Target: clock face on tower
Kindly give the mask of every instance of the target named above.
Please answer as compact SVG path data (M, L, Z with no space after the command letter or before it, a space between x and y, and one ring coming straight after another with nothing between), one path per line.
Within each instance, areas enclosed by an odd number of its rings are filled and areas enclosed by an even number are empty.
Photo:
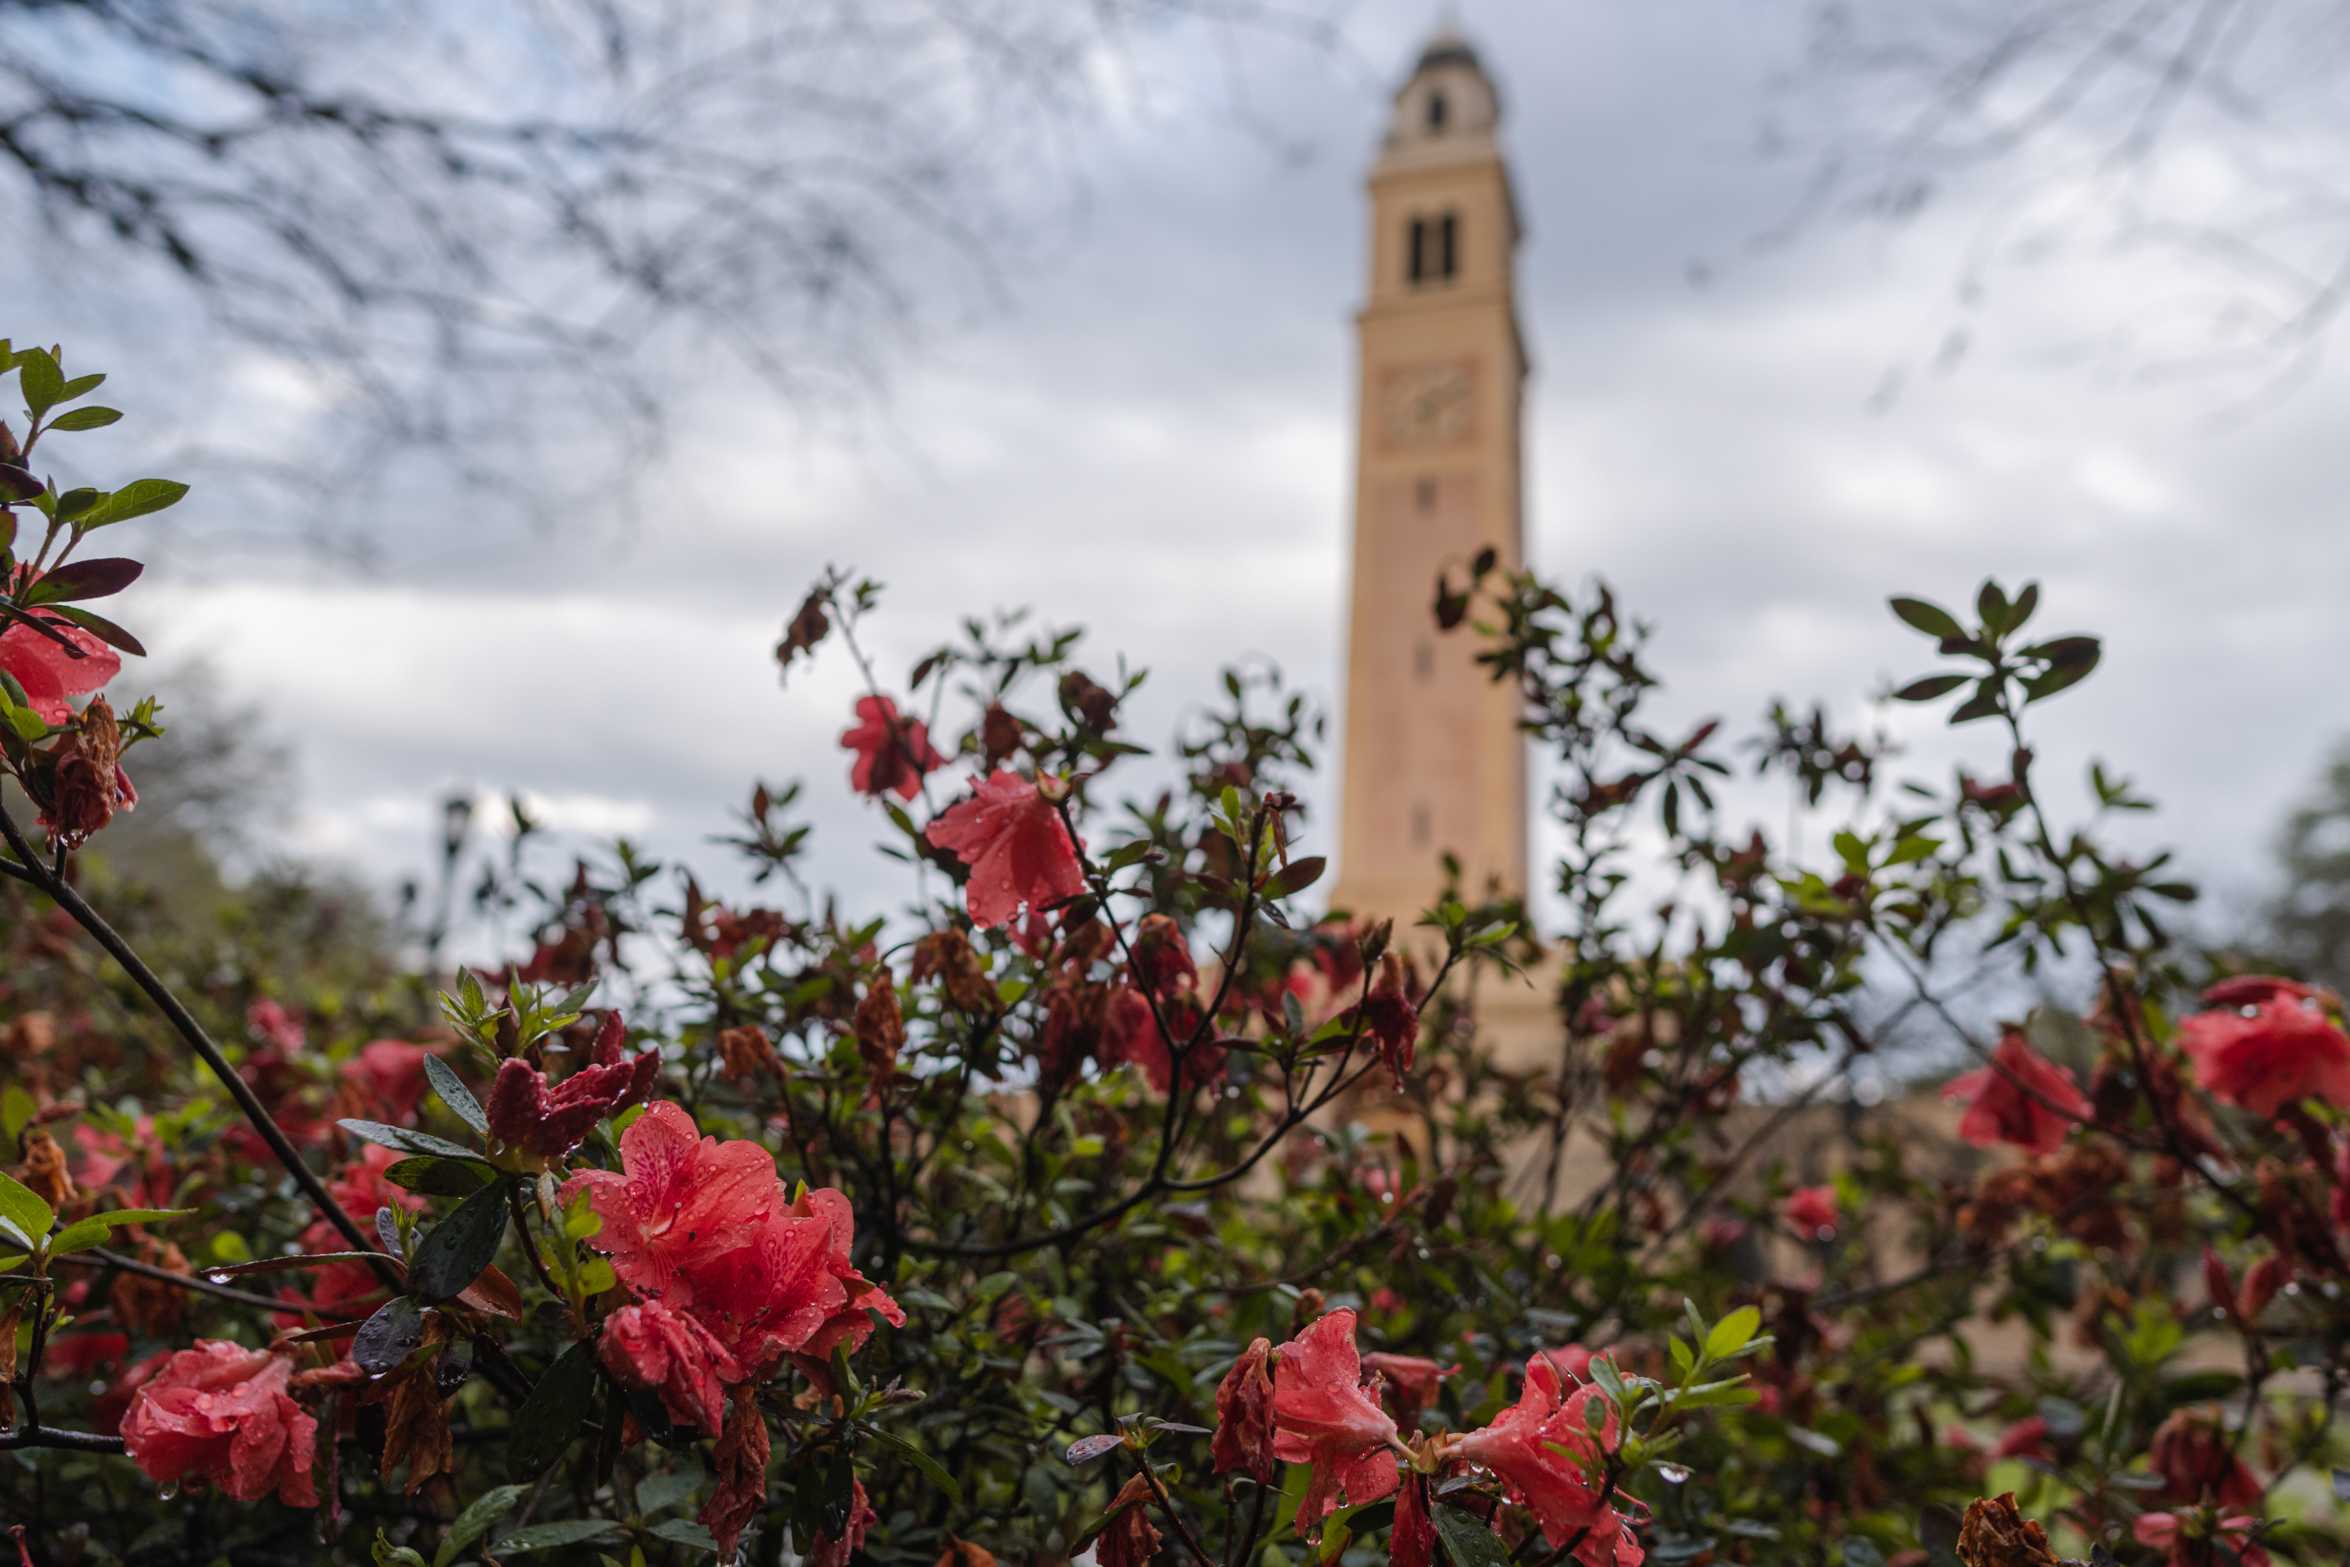
M1464 361L1399 366L1386 371L1381 380L1379 409L1381 433L1390 446L1418 448L1454 445L1471 436L1473 386L1470 365Z

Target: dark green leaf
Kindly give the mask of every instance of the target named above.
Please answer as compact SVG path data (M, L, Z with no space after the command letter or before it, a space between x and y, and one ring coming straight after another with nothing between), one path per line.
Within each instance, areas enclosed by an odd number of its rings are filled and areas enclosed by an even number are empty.
M1921 678L1902 687L1893 694L1896 700L1907 702L1927 701L1942 696L1966 683L1970 677L1964 674L1939 674Z
M1445 1555L1453 1567L1509 1567L1509 1555L1489 1524L1462 1509L1446 1505L1437 1505L1432 1510L1432 1518Z
M588 1519L559 1521L527 1526L502 1537L492 1549L492 1554L502 1556L564 1546L603 1542L619 1538L624 1532L621 1525L612 1521Z
M483 1536L497 1519L513 1509L527 1492L527 1486L510 1484L495 1487L476 1498L461 1512L444 1537L434 1557L434 1567L448 1567L458 1554Z
M1919 631L1938 639L1966 640L1966 633L1953 616L1936 605L1920 599L1896 596L1889 600L1891 609L1902 621Z
M411 1289L419 1300L431 1305L457 1296L488 1267L497 1250L507 1222L507 1184L503 1179L492 1182L462 1201L456 1209L429 1230L418 1245L408 1273Z
M77 605L59 604L46 609L44 613L61 616L82 627L117 649L141 657L147 656L145 648L131 633L112 621Z
M60 416L47 427L53 431L73 431L100 428L118 421L122 416L119 410L110 407L93 406L71 411Z
M575 1343L553 1362L534 1387L515 1418L508 1458L513 1473L533 1481L558 1459L571 1441L583 1433L593 1409L598 1379L593 1343Z
M398 1367L423 1341L423 1319L421 1310L414 1299L402 1294L377 1309L357 1330L352 1343L351 1360L370 1375L381 1376Z
M343 1119L336 1123L339 1128L363 1140L405 1152L479 1161L481 1156L477 1151L425 1133L362 1119Z
M486 1166L469 1161L418 1155L399 1161L385 1170L385 1178L403 1189L430 1196L463 1197L479 1189L491 1176Z
M1326 868L1326 859L1319 856L1296 858L1268 878L1265 884L1265 895L1270 898L1286 897L1314 885L1322 876Z
M105 597L121 592L143 573L143 564L126 558L102 557L69 561L43 575L37 582L35 595L42 603L81 600Z

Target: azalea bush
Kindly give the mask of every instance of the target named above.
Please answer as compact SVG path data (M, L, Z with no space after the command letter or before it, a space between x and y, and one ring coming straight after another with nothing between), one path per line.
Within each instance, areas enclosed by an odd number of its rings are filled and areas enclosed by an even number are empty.
M1134 673L1102 684L1077 632L975 618L905 671L869 657L879 585L828 570L785 621L782 674L834 659L862 684L834 757L749 791L719 874L613 846L551 871L531 838L480 884L509 944L437 973L409 955L322 971L260 923L177 930L169 907L110 909L106 829L136 803L140 748L173 743L152 702L117 711L136 620L134 523L180 499L179 485L80 486L62 438L115 421L55 350L5 348L25 415L0 442L0 839L0 1026L12 1171L0 1193L0 1509L31 1562L881 1561L1638 1567L1641 1562L2013 1567L2074 1556L2142 1567L2341 1561L2339 1401L2350 1339L2350 1047L2338 998L2283 977L2228 973L2175 932L2190 886L2109 835L2145 802L2102 766L2070 819L2044 793L2035 729L2100 657L2094 637L2038 630L2038 591L1986 585L1967 613L1896 598L1924 671L1892 697L1945 708L1983 760L1945 782L1901 778L1889 747L1782 704L1750 735L1659 729L1645 628L1611 597L1464 560L1437 585L1434 620L1510 689L1551 767L1558 864L1540 915L1463 884L1415 918L1373 921L1319 900L1327 828L1299 806L1321 742L1317 711L1267 670L1234 670L1169 745L1128 732ZM804 789L852 791L883 843L847 896L811 885ZM1775 839L1733 809L1735 771L1793 790L1799 819ZM1480 1016L1513 990L1541 996L1553 1023L1531 1049ZM1921 1103L1945 1077L1954 1136L1921 1131Z

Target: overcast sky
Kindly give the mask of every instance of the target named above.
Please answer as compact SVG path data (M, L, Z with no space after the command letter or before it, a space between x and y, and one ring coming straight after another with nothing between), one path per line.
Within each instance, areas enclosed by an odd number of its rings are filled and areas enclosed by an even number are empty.
M761 778L808 776L828 842L821 865L868 908L896 896L854 851L877 834L847 798L842 729L854 680L837 656L779 690L769 649L806 580L835 561L891 583L873 641L893 679L964 610L1028 603L1049 620L1089 622L1096 667L1123 655L1155 671L1136 728L1156 742L1225 654L1270 653L1307 689L1331 695L1340 646L1352 407L1350 316L1364 285L1362 178L1391 86L1435 16L1427 0L1373 0L1352 9L1343 56L1260 71L1203 42L1161 62L1153 92L1116 110L1087 153L1085 201L1040 217L1057 238L997 309L935 324L903 361L880 411L815 427L730 372L676 386L672 434L633 528L590 517L554 530L464 508L382 520L382 560L364 572L217 546L269 521L186 503L136 609L161 664L201 652L235 696L262 704L299 759L294 804L273 842L389 880L426 862L442 790L528 790L554 824L692 851ZM2207 391L2136 387L2081 345L2143 278L2095 254L2004 271L1965 316L1967 351L1939 372L1961 258L2010 197L1962 187L1900 229L1820 220L1765 248L1752 243L1800 202L1810 162L1757 151L1766 121L1820 132L1819 100L1783 85L1801 47L1801 5L1705 0L1663 5L1474 0L1465 22L1504 90L1505 136L1527 229L1519 305L1531 351L1529 530L1535 564L1571 580L1602 572L1650 619L1673 712L1753 721L1771 695L1828 698L1850 720L1886 678L1922 672L1921 644L1883 611L1894 591L1964 600L1984 573L2041 579L2047 627L2106 633L2106 667L2047 711L2065 730L2044 764L2072 771L2094 751L2165 802L2159 829L2221 890L2253 886L2273 822L2350 719L2337 690L2350 639L2339 608L2350 552L2336 509L2350 482L2350 381L2322 369L2255 419L2222 425ZM113 377L135 419L82 450L146 470L171 433L142 407L144 347L47 271L9 262L17 335L63 336ZM228 353L202 391L254 429L299 429L304 387L256 359ZM1913 714L1892 715L1924 770L1949 758Z

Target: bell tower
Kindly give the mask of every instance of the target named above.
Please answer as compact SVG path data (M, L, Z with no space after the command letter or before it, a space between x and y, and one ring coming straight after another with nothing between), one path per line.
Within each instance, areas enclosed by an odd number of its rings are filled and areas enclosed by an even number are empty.
M1440 636L1431 615L1438 572L1462 582L1470 559L1490 547L1506 569L1522 561L1522 398L1528 367L1514 306L1514 255L1521 231L1497 135L1501 105L1493 82L1464 37L1448 27L1431 39L1398 92L1370 176L1370 285L1357 322L1357 423L1339 871L1332 904L1364 917L1394 917L1400 936L1440 893L1442 854L1458 857L1465 895L1527 890L1527 760L1511 690L1487 680L1467 631Z

